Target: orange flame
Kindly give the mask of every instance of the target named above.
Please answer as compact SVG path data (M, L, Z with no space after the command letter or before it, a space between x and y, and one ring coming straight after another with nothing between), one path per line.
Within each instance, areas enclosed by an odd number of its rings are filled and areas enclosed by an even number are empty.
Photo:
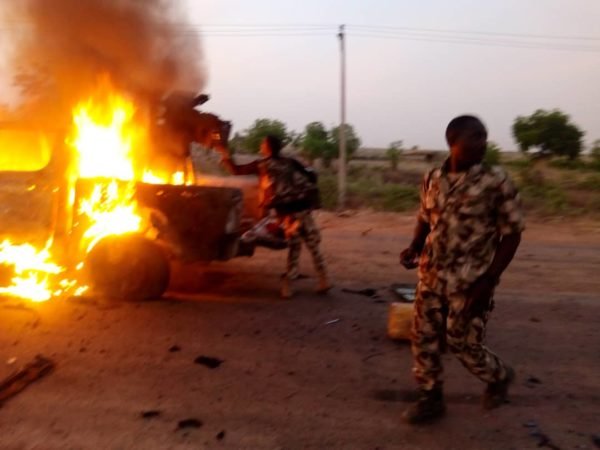
M83 233L81 248L88 253L99 241L108 236L145 231L148 224L135 199L135 182L140 181L156 184L188 184L184 172L176 172L166 175L154 173L143 165L143 151L150 147L148 134L149 124L136 108L133 100L118 92L112 85L108 77L102 77L96 92L73 108L73 131L67 143L73 150L76 165L72 178L92 180L93 186L86 198L79 199L77 213L85 218L86 229ZM15 245L6 241L0 244L0 265L10 266L14 274L9 287L0 287L0 293L39 302L67 293L78 295L88 290L86 286L80 286L77 281L64 278L65 269L53 262L49 244L42 251L29 244ZM75 200L74 189L71 195L72 205ZM83 264L79 263L76 270L81 270Z

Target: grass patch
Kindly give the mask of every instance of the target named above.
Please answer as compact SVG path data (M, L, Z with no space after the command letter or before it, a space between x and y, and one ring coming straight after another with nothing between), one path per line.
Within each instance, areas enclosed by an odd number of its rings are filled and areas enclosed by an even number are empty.
M517 169L523 169L531 167L533 164L532 160L529 158L525 157L523 158L506 160L506 161L502 160L502 165L510 168Z
M553 168L567 170L588 170L591 168L589 164L584 161L580 159L556 158L555 159L551 159L548 163L549 166Z
M577 188L589 191L596 191L596 192L600 191L600 174L592 174L581 180L576 184Z
M532 169L527 167L520 171L518 184L523 200L524 205L526 209L531 210L545 214L562 214L567 212L569 204L566 192L560 184L556 183L550 183L544 177L541 171Z
M419 185L415 185L383 182L382 175L370 170L356 171L348 176L347 193L347 205L351 208L369 208L379 211L401 212L415 209L419 202ZM322 172L319 178L319 184L323 208L331 210L337 208L338 194L338 181L336 173Z

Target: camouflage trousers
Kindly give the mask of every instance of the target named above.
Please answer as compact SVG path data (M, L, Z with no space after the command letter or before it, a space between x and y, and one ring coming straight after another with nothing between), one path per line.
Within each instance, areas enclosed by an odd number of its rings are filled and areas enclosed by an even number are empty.
M442 375L443 370L441 356L447 346L450 350L470 372L484 382L489 383L505 380L506 368L502 360L484 345L486 326L493 303L491 298L488 310L474 317L467 317L464 313L465 297L463 293L445 294L443 282L436 280L434 289L421 282L418 284L414 310L412 334L412 350L414 361L413 371L420 388L424 390L441 389L443 384Z
M299 273L299 266L302 244L303 241L311 253L316 272L319 276L323 277L327 275L325 260L320 250L321 235L318 227L310 211L303 211L285 216L283 221L283 225L288 241L289 249L286 272L283 277L291 280L297 278Z

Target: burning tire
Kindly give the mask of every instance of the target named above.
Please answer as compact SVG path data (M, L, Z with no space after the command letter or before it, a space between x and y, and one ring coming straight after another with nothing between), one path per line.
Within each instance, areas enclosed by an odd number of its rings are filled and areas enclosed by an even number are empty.
M85 265L92 290L105 297L133 300L146 300L161 297L168 287L170 275L170 268L168 260L162 248L155 243L139 235L109 236L98 242L86 257Z

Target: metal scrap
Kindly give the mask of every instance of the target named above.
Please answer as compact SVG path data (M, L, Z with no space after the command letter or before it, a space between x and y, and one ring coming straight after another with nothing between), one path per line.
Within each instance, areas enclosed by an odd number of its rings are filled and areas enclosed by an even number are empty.
M55 365L53 361L38 354L33 361L21 368L1 382L0 383L0 406L6 401L24 390L28 386L38 380L49 374L54 369Z

